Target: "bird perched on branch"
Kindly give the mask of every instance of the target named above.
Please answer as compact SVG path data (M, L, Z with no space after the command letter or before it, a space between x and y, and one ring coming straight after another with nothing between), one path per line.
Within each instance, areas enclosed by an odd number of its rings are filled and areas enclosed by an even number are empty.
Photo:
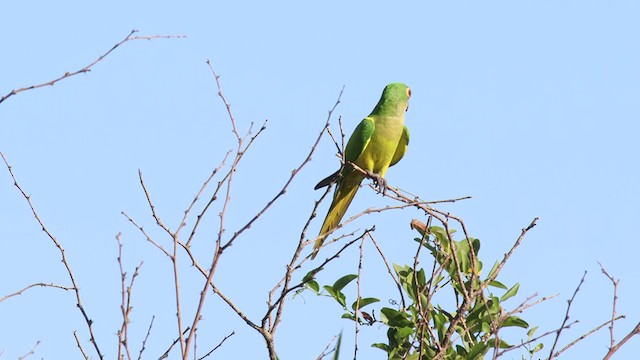
M407 149L409 141L409 132L404 123L404 115L408 108L408 101L411 95L411 89L403 83L390 83L384 89L380 99L370 115L363 119L356 128L349 139L345 150L343 166L337 171L321 181L315 186L316 190L336 182L337 184L333 199L314 246L312 258L314 258L329 232L333 231L339 224L365 176L370 176L383 192L386 188L386 182L384 178L388 168L401 160ZM368 174L366 175L354 168L352 163Z

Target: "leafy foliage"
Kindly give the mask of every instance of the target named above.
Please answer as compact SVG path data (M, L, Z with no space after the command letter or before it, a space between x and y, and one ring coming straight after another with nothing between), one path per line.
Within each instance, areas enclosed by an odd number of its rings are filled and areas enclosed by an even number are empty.
M379 320L361 309L379 301L378 297L367 297L356 299L348 308L346 294L342 291L358 277L354 274L343 275L331 285L322 286L326 294L336 300L346 312L341 316L364 325L383 324L387 329L387 342L371 344L386 353L389 359L430 359L465 360L482 359L492 349L496 354L513 346L500 336L500 330L511 327L527 329L527 340L532 340L537 327L529 328L529 323L514 314L522 311L518 308L510 312L505 310L504 303L519 293L519 283L509 287L495 279L500 269L497 262L485 278L481 277L482 263L479 259L480 239L466 238L457 241L452 238L453 232L437 225L419 230L421 237L414 239L420 244L413 265L392 264L401 292L402 302L394 302L397 307L380 307ZM421 250L430 256L430 270L417 266ZM526 346L529 356L542 349L542 343ZM321 294L318 284L312 279L306 285L316 293Z

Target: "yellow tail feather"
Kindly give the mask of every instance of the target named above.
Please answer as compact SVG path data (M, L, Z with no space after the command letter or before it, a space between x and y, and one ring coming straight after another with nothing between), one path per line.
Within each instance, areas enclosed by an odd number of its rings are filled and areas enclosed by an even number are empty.
M340 223L346 211L353 199L364 177L363 175L354 171L350 174L343 177L339 183L336 189L332 203L329 209L320 231L318 239L316 241L311 259L314 259L327 236L329 232L335 229Z

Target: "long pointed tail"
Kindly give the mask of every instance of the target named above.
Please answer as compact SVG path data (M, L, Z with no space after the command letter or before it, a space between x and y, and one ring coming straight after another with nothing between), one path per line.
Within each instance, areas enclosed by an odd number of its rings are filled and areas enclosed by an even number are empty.
M355 195L364 176L359 173L354 172L343 177L337 188L331 205L329 209L320 231L319 236L314 246L314 250L311 258L314 259L320 247L326 238L329 232L333 230L338 226Z

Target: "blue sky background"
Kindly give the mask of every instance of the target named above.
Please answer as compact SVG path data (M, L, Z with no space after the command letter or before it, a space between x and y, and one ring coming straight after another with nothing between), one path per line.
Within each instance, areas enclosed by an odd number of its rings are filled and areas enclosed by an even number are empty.
M514 307L530 294L559 295L557 299L537 306L522 317L545 330L555 329L562 320L566 304L585 270L589 272L572 310L571 319L580 319L560 341L563 345L611 317L612 285L599 271L598 260L620 281L617 312L628 316L615 327L618 341L640 320L636 228L640 200L637 139L640 110L640 4L633 1L435 2L244 2L112 2L88 5L69 1L50 3L23 1L6 3L0 15L0 93L53 79L67 71L80 69L136 28L143 35L188 35L185 39L128 42L86 74L62 81L55 86L21 93L0 104L0 146L47 225L65 247L106 358L116 357L120 291L115 234L122 231L125 264L130 273L141 260L145 261L135 287L130 341L137 350L153 314L156 318L145 356L157 359L176 336L170 263L119 214L123 209L166 245L170 241L155 227L136 175L141 168L160 215L174 229L203 180L235 144L226 115L205 59L212 59L242 131L269 118L268 126L237 171L227 225L227 236L237 230L275 195L310 148L344 84L345 91L335 115L342 116L347 133L370 112L387 82L402 81L412 86L413 94L405 122L413 134L408 154L387 176L389 183L432 200L471 195L473 199L440 207L464 218L471 235L481 239L485 266L502 256L533 217L541 218L502 273L505 284L521 283L519 296L510 303ZM231 248L220 265L217 283L254 319L263 312L267 294L282 274L319 192L311 190L317 181L337 168L334 145L325 137L308 167L295 180L286 195ZM72 334L75 329L89 349L87 329L75 307L73 294L53 289L34 289L0 304L0 358L14 359L28 352L39 339L36 357L49 359L80 358ZM69 284L57 251L41 232L6 170L0 169L0 274L0 297L34 282ZM335 333L345 330L344 358L352 355L353 323L340 319L341 309L329 299L305 294L290 301L276 338L280 359L315 358ZM236 332L217 353L217 358L267 358L263 341L212 295L199 331L199 349L209 348L232 330ZM343 231L347 232L377 224L376 237L392 262L410 263L414 249L409 221L422 215L412 209L362 217ZM396 294L371 245L367 243L363 291L386 302ZM605 328L571 350L566 358L600 358L606 353L610 335ZM358 248L353 248L318 278L324 284L357 270ZM385 354L366 345L384 339L384 330L373 326L361 331L360 358L383 359ZM366 187L359 192L348 214L391 203ZM198 293L202 281L184 258L183 293ZM204 252L217 224L217 210L210 213L201 240ZM634 338L618 354L618 359L636 358L639 340ZM310 230L315 233L321 224L318 218Z

